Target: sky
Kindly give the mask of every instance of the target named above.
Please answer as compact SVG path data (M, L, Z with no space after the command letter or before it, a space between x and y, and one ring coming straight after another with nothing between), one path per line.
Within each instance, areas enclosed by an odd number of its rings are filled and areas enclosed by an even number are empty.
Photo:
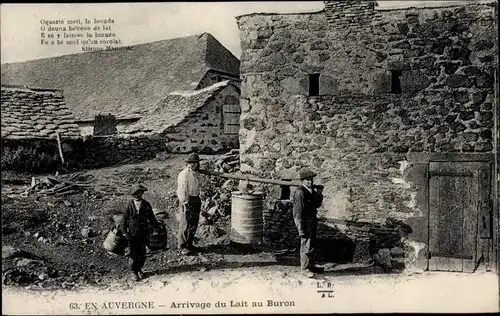
M176 2L152 3L64 4L2 4L0 8L1 18L0 22L1 38L1 63L8 63L82 52L81 45L67 45L53 46L41 45L40 30L42 20L73 19L113 19L112 30L123 44L118 46L125 46L209 32L214 36L238 58L241 54L239 33L235 17L244 14L262 12L312 12L322 10L324 6L323 1L309 1L305 2L293 1L249 1L247 2ZM378 1L380 8L396 8L414 6L427 6L447 4L454 4L482 0L442 1L396 1Z

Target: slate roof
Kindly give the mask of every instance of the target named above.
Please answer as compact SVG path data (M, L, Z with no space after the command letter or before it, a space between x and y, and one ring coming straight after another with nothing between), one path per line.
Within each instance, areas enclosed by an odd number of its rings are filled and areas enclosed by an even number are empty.
M67 105L79 120L92 120L96 114L114 114L118 119L139 117L171 92L179 90L194 90L207 71L212 69L239 76L239 60L209 33L153 42L132 46L128 49L89 52L1 65L1 81L5 84L37 86L64 90Z
M164 131L169 127L177 125L183 121L189 114L194 112L204 105L214 96L230 84L230 81L222 81L206 88L194 91L185 91L173 92L167 96L164 100L160 101L148 114L135 123L127 127L123 132L125 134L143 134L160 133Z
M1 86L1 134L2 138L18 139L23 138L51 138L55 137L57 132L64 138L80 136L79 126L75 123L75 119L70 111L65 105L64 97L62 91L31 88L23 86Z

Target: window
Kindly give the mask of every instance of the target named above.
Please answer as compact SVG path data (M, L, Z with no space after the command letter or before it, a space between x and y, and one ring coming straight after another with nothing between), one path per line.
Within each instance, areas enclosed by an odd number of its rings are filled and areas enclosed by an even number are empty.
M320 74L310 74L309 77L309 96L319 96L319 82Z
M400 79L402 72L403 71L397 70L393 70L395 71L391 71L391 93L397 94L401 94L402 92L401 87L401 83Z

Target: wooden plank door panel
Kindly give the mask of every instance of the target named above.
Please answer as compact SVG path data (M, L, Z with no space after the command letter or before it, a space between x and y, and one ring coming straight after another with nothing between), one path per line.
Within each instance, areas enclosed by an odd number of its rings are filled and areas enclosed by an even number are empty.
M477 170L481 163L440 162L431 162L429 168L430 177L429 186L429 263L429 269L441 271L473 272L476 260L477 212L478 188L477 182L478 176Z
M240 109L239 104L225 104L223 107L223 123L224 133L227 134L238 134L239 132L240 118Z

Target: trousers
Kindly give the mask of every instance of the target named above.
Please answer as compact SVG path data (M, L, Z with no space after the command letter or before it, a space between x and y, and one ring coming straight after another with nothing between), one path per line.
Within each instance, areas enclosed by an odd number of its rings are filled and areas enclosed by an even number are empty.
M129 266L132 271L136 272L140 271L143 267L145 263L146 257L146 245L147 241L144 235L142 234L140 235L131 237L129 241L130 250L129 259Z
M305 221L307 227L305 236L302 237L300 241L300 261L302 270L308 269L315 266L315 254L317 222L312 219Z
M178 237L178 244L179 248L188 248L193 246L194 238L198 227L199 219L201 208L201 199L198 197L189 197L187 205L180 204L179 228Z

